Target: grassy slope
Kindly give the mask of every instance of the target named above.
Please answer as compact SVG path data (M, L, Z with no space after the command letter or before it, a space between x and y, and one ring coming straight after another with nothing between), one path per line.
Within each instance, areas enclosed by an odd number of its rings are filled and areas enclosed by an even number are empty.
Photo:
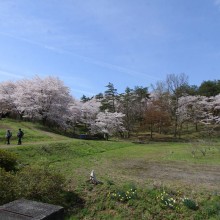
M129 182L133 182L141 187L146 187L146 184L164 184L171 187L182 188L187 189L189 194L193 190L201 191L201 187L209 191L215 190L220 187L219 182L210 182L205 179L199 179L200 174L206 176L207 174L211 177L217 173L220 167L220 150L219 152L220 143L216 142L208 151L205 157L198 152L195 158L192 157L191 151L193 147L190 143L162 143L136 144L128 142L116 141L89 141L73 139L54 134L50 132L43 130L40 125L27 122L16 122L12 120L1 120L0 123L0 148L5 148L17 153L20 159L20 163L48 167L64 174L70 181L69 187L74 189L78 186L83 185L88 178L92 168L96 171L97 177L105 183L111 181L115 183L119 186ZM89 202L91 198L96 192L101 195L105 189L100 188L87 190L84 188L79 191ZM25 133L22 146L17 146L15 134L20 126ZM11 129L14 135L12 140L12 144L8 147L4 142L5 129ZM183 174L178 178L173 178L179 173ZM124 216L124 214L114 214L112 216ZM203 171L208 167L208 172ZM85 196L85 190L88 191Z
M8 120L0 120L0 138L1 148L12 148L11 150L17 153L19 156L21 163L28 164L33 164L41 166L50 166L51 168L61 172L65 175L70 178L74 176L76 180L86 178L93 168L101 178L115 178L117 181L122 175L124 179L132 180L132 175L129 173L140 173L141 169L147 165L157 163L158 170L162 165L179 166L189 166L197 168L201 165L201 169L205 165L215 165L220 166L220 143L217 142L207 150L206 156L204 156L198 151L194 159L191 152L193 148L192 143L183 143L169 142L161 143L137 144L129 142L115 141L89 141L73 139L59 135L43 130L42 126L28 122L20 122L6 119ZM22 146L16 146L17 139L15 134L20 126L25 133ZM13 133L13 138L10 146L4 145L5 138L4 137L6 129L11 129ZM138 179L135 175L134 179L140 182L144 182L144 177ZM148 166L147 168L153 168Z
M17 121L8 119L4 119L0 120L0 146L3 147L5 146L5 142L6 142L5 138L6 130L9 129L13 132L12 133L11 145L16 145L17 143L17 135L16 137L19 128L21 128L24 132L24 136L23 141L24 139L24 144L33 144L41 142L49 142L54 141L67 140L67 138L63 136L54 134L54 133L46 131L44 127L37 123L33 123L21 121Z

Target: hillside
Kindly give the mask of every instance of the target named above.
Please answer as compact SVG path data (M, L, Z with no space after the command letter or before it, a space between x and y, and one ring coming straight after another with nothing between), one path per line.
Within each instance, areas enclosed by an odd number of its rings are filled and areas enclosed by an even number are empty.
M68 181L68 189L73 190L79 194L81 198L86 201L85 206L82 210L73 215L78 219L93 219L93 213L97 214L95 219L109 219L108 216L114 217L120 219L140 219L141 213L146 212L147 207L153 214L151 219L161 219L161 215L170 215L171 210L168 209L162 210L160 203L155 203L156 195L163 189L173 192L181 191L181 196L185 195L190 196L202 205L211 194L218 193L220 186L220 142L216 141L212 143L200 142L196 143L160 142L151 142L144 144L133 143L119 140L101 141L74 139L55 134L38 124L34 124L29 122L20 122L12 120L4 119L0 121L1 147L17 154L19 159L19 163L23 166L31 165L31 166L47 168L63 175ZM113 202L111 198L107 199L107 195L131 185L138 189L138 200L135 199L128 203ZM86 182L89 178L91 170L95 170L98 179L102 181L103 185L94 186ZM18 128L22 128L25 133L22 146L16 146L17 140L15 135ZM4 135L6 129L11 129L14 135L10 146L4 144ZM189 211L180 211L175 210L174 218L185 219L193 214ZM145 201L144 193L150 193L147 201ZM135 206L138 207L136 212L131 212ZM147 206L144 204L149 202L153 204ZM128 213L132 214L133 218L130 218ZM205 149L205 155L202 154ZM194 155L191 151L195 151Z
M5 138L6 130L9 129L11 130L12 134L11 142L11 146L13 146L17 144L17 133L19 128L21 128L24 132L23 145L25 146L29 144L38 144L41 142L48 142L46 141L53 142L59 141L70 140L67 137L53 133L51 130L46 127L43 126L38 123L27 122L23 121L18 121L11 119L6 119L4 118L0 120L0 146L3 147L9 147L4 145L6 141Z

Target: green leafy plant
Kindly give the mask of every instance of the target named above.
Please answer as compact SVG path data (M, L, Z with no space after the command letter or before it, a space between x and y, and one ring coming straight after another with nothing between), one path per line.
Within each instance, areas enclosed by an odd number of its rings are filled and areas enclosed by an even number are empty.
M17 156L15 154L5 150L2 150L1 148L0 153L0 167L6 170L7 171L12 171L16 169L17 161Z
M59 204L63 200L63 196L65 180L60 174L57 174L49 170L40 168L28 167L26 167L17 173L19 189L21 195L26 198L49 203Z
M185 196L182 200L184 205L188 208L193 210L197 210L199 208L197 203L193 200L186 197Z
M2 205L11 201L17 198L18 193L17 192L17 178L12 173L8 172L7 173L4 169L0 168L0 205Z
M158 195L157 198L161 204L162 207L164 208L168 207L169 208L174 209L178 206L177 205L176 199L172 198L174 197L172 196L165 191L164 191Z
M115 192L111 193L109 193L110 198L114 199L121 202L126 202L132 199L138 198L137 197L137 191L135 187L132 187L126 190L119 190Z

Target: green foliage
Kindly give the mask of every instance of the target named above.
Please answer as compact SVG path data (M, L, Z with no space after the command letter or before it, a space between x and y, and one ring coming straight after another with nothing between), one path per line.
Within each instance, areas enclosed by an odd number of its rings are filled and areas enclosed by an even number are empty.
M197 210L199 208L198 205L194 200L184 197L183 200L183 204L188 208L193 210Z
M162 194L161 192L157 198L161 205L161 207L165 208L166 207L173 209L175 209L177 206L176 200L177 199L173 198L173 196L169 194L165 191L162 192Z
M203 213L204 215L210 217L212 216L216 217L214 216L219 217L216 219L220 219L220 196L215 196L208 201L204 203Z
M80 100L85 103L86 102L91 100L93 98L87 97L84 95L83 95Z
M70 219L137 219L210 219L219 219L216 218L219 211L219 200L212 201L208 201L207 198L202 201L199 210L197 205L193 208L194 200L186 198L182 199L184 192L180 191L174 191L167 188L166 191L156 188L151 188L145 189L141 187L137 189L133 188L130 192L134 192L137 190L138 194L133 198L126 198L126 194L131 194L126 191L128 185L117 186L117 184L111 185L107 184L99 185L83 184L79 189L78 193L84 195L86 202L82 210L74 215L71 216ZM201 202L201 194L197 194L197 195ZM107 197L107 191L110 191Z
M17 161L17 157L14 153L4 150L0 149L0 167L6 170L7 171L11 171L16 169Z
M16 176L10 173L11 172L6 172L4 169L0 168L0 205L2 205L11 201L17 198L18 194L17 189L17 180Z
M16 199L23 198L53 204L64 206L68 210L70 210L73 214L77 209L77 207L83 206L84 202L77 194L70 190L66 189L65 178L61 175L53 172L47 169L38 168L34 167L26 167L16 173L5 172L5 170L0 168L0 205L10 202Z
M117 89L115 89L113 84L109 82L110 83L106 86L107 88L107 90L103 93L105 94L104 98L101 102L101 106L100 108L102 111L107 110L111 112L115 112L115 104L117 97Z
M54 204L58 204L62 203L63 199L64 185L65 181L64 177L59 174L55 173L52 172L47 169L42 169L31 167L25 167L24 169L17 174L20 195L25 198L43 202L46 202Z
M195 211L198 210L199 207L197 203L193 200L184 196L185 197L181 198L181 194L182 194L180 191L176 192L168 193L167 191L163 190L163 192L158 195L160 196L157 196L157 199L160 204L162 208L168 208L173 209L179 212L181 211L183 207L182 207L183 205L187 208Z
M206 97L214 96L218 95L220 92L220 80L215 80L213 81L209 80L207 81L203 81L198 90L199 95L208 96Z
M126 202L133 199L137 198L137 192L136 188L131 187L131 188L126 190L120 189L112 193L109 193L110 198L114 199L120 202Z
M4 203L18 198L25 197L68 207L70 219L176 219L219 219L220 201L219 196L207 195L204 190L199 191L199 182L195 188L190 179L178 180L161 175L160 168L167 165L168 172L175 172L175 167L181 167L181 171L185 177L189 166L193 174L201 175L199 171L206 165L214 164L213 169L217 174L220 162L219 157L219 141L217 138L204 158L199 151L197 158L193 158L189 150L191 147L189 143L167 142L151 142L147 144L139 145L130 142L118 141L118 140L106 142L102 141L89 141L65 138L39 129L35 129L35 125L29 123L24 123L21 128L24 124L30 126L25 128L25 144L19 147L11 145L8 151L13 151L19 156L19 160L23 164L31 164L31 166L39 166L41 169L27 167L15 173L17 174L6 172L3 168L0 173L0 201ZM127 199L123 202L118 199L120 197L113 198L107 193L124 193L124 199L126 196L126 192L132 187L136 188L130 184L123 183L133 181L138 188L136 192L136 197ZM103 184L94 185L86 182L87 176L88 178L92 167L96 170L97 177ZM152 167L155 171L155 181L159 180L157 187L149 180L145 180L148 172ZM186 206L182 201L183 196L190 196L191 201L198 201L199 209L195 210L191 209L193 203L188 201ZM67 185L55 177L59 172L71 180ZM167 184L171 184L170 188L166 188L167 200L157 198L163 192L164 188ZM172 197L176 201L173 209L170 203ZM181 188L181 193L175 192L175 187ZM218 182L212 182L212 186L217 186ZM210 191L208 184L204 186ZM12 121L9 127L13 127ZM45 165L48 169L42 169ZM163 190L160 188L163 183ZM165 201L169 204L166 207ZM77 190L72 191L73 188Z

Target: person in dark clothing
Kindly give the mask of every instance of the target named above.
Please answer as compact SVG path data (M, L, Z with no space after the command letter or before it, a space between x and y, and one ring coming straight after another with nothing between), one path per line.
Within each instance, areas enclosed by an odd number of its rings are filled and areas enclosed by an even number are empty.
M10 139L12 136L12 132L9 130L7 130L6 135L7 144L10 144Z
M21 145L22 141L21 140L24 134L22 130L21 129L20 127L19 130L17 134L18 140L18 145Z

